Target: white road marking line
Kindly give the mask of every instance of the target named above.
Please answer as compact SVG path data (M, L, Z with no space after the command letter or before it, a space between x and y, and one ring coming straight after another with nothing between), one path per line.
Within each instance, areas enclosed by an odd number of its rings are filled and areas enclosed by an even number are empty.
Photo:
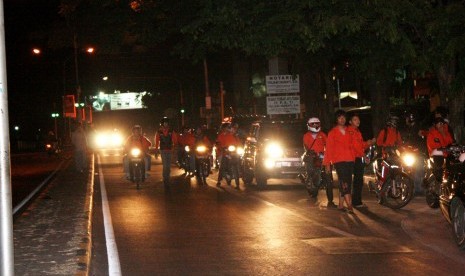
M104 179L103 173L100 161L100 156L98 156L99 176L102 200L102 210L103 214L104 224L106 243L108 262L109 275L122 275L121 270L120 261L113 229L111 215L109 207L108 201Z

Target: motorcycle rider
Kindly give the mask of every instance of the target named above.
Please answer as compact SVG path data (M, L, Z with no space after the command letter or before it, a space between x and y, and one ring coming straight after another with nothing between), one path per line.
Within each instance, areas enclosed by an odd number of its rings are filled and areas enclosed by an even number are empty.
M171 169L171 165L172 153L174 146L178 144L177 137L178 139L177 133L171 129L169 120L167 117L163 117L160 122L160 127L155 136L155 144L156 148L159 152L162 160L163 170L163 182L165 188L169 188L169 182Z
M222 154L223 148L233 145L237 147L241 146L241 142L239 138L235 135L230 123L224 123L221 127L221 131L218 135L216 141L217 157L220 161L219 164L219 168L217 185L218 187L221 185L221 181L223 177L223 173L225 164L226 163L223 157L223 152ZM239 183L236 183L236 188L239 189Z
M447 155L446 152L441 151L441 148L447 147L453 143L453 139L451 135L447 130L447 126L445 121L442 117L438 117L434 119L434 126L429 130L427 138L427 144L429 156L433 158L433 173L438 181L442 182L442 175L444 162Z
M386 148L396 146L402 145L402 140L401 135L397 127L398 127L399 117L395 115L390 114L386 121L385 128L381 129L377 137L376 142L377 146L381 148L381 152L384 158L386 152Z
M417 160L414 167L413 179L414 181L415 191L417 194L422 192L421 188L424 176L424 155L426 155L427 151L425 135L424 131L420 127L416 121L416 117L414 113L410 111L405 113L405 127L401 131L401 136L405 145L411 146L417 149L421 154L416 154Z
M186 174L188 175L192 175L194 174L195 166L195 154L186 152L185 147L187 146L191 149L189 150L194 150L195 142L195 136L191 131L190 127L184 125L182 135L179 136L178 145L179 143L179 151L178 156L182 159L178 159L178 163L182 164L182 160L186 157L186 155L189 157L188 164L184 164L190 166L187 168L182 168L186 170Z
M138 148L144 153L145 173L145 177L149 176L147 172L150 167L151 157L148 151L152 144L146 137L142 135L142 127L139 125L134 125L132 129L132 133L126 140L123 147L124 153L126 153L123 157L123 165L127 180L130 176L129 171L129 159L127 154L134 147Z
M319 161L313 160L321 164L324 155L327 137L325 133L321 129L321 123L318 117L311 117L307 122L307 126L308 130L303 136L303 142L304 148L307 152L312 150L315 154L314 157L319 159L317 160ZM326 185L327 207L333 208L337 207L336 206L333 201L333 194L332 179L331 175L327 174L326 171L322 172L320 166L314 166L316 162L305 162L305 168L307 172L307 177L311 177L313 179L313 183L320 183L320 177L322 177L321 181L324 181Z
M353 179L352 202L353 206L357 208L362 208L367 206L362 202L363 178L365 165L368 160L364 160L365 153L365 149L372 145L376 142L375 138L365 141L364 141L361 133L359 129L360 123L360 118L358 114L353 114L349 120L349 125L347 128L348 133L352 136L352 141L353 149L355 157L353 175Z

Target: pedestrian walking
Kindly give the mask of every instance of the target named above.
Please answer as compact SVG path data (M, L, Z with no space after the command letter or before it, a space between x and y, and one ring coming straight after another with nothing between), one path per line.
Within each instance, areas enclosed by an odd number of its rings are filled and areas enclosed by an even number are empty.
M171 128L169 120L167 117L163 117L160 123L160 128L157 132L155 136L155 146L157 150L160 154L162 161L163 171L162 176L163 174L163 183L165 188L169 188L169 184L171 168L171 163L173 150L175 145L177 145L177 133L173 130Z
M85 132L83 128L82 123L79 122L76 126L75 130L72 132L71 137L72 142L74 149L74 155L75 167L78 172L83 173L87 168L87 147L88 149L87 138Z

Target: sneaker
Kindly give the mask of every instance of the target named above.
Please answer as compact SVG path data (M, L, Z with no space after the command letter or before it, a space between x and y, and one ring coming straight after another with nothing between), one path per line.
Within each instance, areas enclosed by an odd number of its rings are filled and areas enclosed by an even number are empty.
M337 208L337 204L336 206L333 202L328 202L327 207L328 208Z
M354 205L355 208L367 208L368 206L363 203L359 204Z
M351 207L349 208L345 211L349 214L354 214L353 208Z

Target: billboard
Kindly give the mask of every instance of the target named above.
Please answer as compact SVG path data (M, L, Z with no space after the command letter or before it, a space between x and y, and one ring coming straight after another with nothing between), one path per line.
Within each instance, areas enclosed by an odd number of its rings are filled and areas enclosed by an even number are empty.
M102 111L115 110L136 109L140 109L144 108L142 101L142 97L148 92L127 92L125 93L118 93L110 94L100 93L99 95L92 98L92 104L93 110L97 112Z

